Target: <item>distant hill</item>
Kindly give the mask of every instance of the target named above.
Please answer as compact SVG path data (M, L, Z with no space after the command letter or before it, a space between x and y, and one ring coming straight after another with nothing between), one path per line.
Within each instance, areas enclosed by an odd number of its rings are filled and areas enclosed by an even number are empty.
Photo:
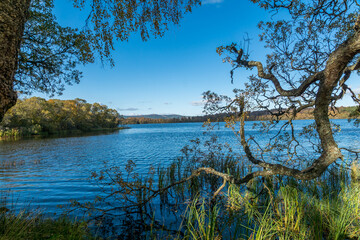
M138 115L126 116L122 116L126 119L127 118L140 118L157 119L176 119L184 117L185 116L174 114L161 115L159 114L150 114L146 115Z
M204 122L208 120L213 122L220 121L224 121L229 114L221 114L198 116L185 116L173 114L169 115L152 114L146 115L142 115L124 116L123 124L135 124L158 123L169 123L192 122ZM330 111L328 116L332 119L347 119L351 117L359 117L359 111L357 107L353 106L354 107L338 107L335 114ZM247 116L246 120L250 121L257 120L268 120L272 118L268 111L253 111ZM313 119L313 108L309 108L311 109L306 109L297 114L296 119ZM280 119L287 119L287 114ZM276 110L271 111L276 115ZM354 115L355 111L358 113Z

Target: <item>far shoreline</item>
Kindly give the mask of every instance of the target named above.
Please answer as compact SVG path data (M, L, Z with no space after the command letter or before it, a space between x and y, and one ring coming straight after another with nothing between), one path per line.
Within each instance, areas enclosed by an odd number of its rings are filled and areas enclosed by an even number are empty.
M10 136L6 136L0 137L0 142L3 141L13 141L25 139L30 139L47 138L68 137L76 137L96 135L101 135L118 131L123 130L131 128L127 126L120 126L122 127L110 128L97 128L84 131L78 129L70 130L65 130L53 132L49 133L50 132L39 132L38 134L24 135Z

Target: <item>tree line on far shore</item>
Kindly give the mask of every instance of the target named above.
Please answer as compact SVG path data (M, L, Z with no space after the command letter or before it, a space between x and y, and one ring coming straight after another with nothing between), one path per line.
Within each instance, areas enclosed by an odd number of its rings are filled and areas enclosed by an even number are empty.
M0 124L0 137L13 136L18 136L50 134L54 134L66 132L88 132L96 130L113 129L118 128L122 118L117 111L108 107L108 106L97 103L91 104L82 99L64 100L52 99L48 100L38 97L33 97L28 99L18 100L17 104L6 113L3 120Z
M153 118L144 116L134 117L128 117L123 120L123 124L139 124L162 123L173 123L196 122L204 122L208 121L215 122L219 121L220 122L226 121L226 118L230 116L227 112L222 114L215 114L200 116L185 116L174 118ZM329 117L333 119L344 119L357 118L359 114L359 110L356 106L348 107L344 107L342 106L332 110ZM280 111L274 110L271 112L263 110L265 111L256 111L250 112L247 116L246 121L260 121L269 120L273 119L273 115L275 115ZM313 109L306 109L296 114L296 119L313 119ZM288 116L281 116L278 120L286 120Z

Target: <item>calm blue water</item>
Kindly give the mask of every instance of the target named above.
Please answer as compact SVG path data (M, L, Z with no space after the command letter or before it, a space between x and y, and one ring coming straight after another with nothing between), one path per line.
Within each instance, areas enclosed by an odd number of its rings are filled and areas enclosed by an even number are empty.
M110 134L90 136L58 138L30 139L8 142L0 142L0 191L10 190L12 199L16 202L16 207L21 208L29 205L42 208L47 212L56 212L60 210L55 206L66 204L72 199L76 199L80 201L92 201L98 192L98 186L89 180L91 172L104 168L105 161L107 166L123 166L129 160L133 160L136 164L138 173L146 173L148 166L166 165L181 154L180 149L189 144L189 140L197 138L206 138L203 134L205 130L200 123L182 123L178 124L162 124L132 125L131 128ZM351 147L355 149L360 149L360 129L354 127L345 120L335 120L334 122L342 125L342 131L336 137L340 146ZM222 127L213 131L220 137L220 141L231 143L235 151L240 151L241 147L235 139L231 130ZM252 129L250 121L247 125L247 133L255 136L260 143L264 143L265 136L259 134L258 130ZM307 120L300 120L295 123L297 131L313 121ZM16 166L4 166L10 162L17 162Z

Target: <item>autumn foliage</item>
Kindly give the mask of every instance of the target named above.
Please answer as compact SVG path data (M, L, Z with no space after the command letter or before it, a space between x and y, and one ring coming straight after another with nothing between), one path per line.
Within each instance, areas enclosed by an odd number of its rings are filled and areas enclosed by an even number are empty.
M74 130L84 132L100 129L114 129L118 127L122 118L117 111L106 106L98 103L91 104L82 99L66 100L51 99L47 100L37 97L33 97L28 99L19 100L16 105L7 112L0 126L0 133L3 135L24 135L51 134L60 133L64 131L72 131Z

